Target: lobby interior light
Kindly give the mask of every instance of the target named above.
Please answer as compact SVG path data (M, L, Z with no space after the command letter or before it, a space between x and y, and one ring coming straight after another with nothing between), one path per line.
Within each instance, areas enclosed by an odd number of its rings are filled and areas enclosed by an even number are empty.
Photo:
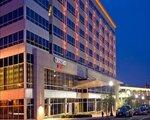
M38 111L38 116L41 118L44 114L44 110L43 106L39 106Z
M131 94L130 89L129 91L128 89L127 93L130 97Z
M140 98L143 100L146 98L143 96Z
M137 99L139 97L136 93L135 98Z

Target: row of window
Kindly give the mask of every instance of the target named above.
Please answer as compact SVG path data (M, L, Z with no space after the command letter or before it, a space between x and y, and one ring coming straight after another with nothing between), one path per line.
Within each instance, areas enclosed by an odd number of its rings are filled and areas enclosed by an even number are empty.
M18 99L14 100L1 100L0 103L0 119L2 120L6 119L8 120L12 119L19 120L24 119L24 100L22 99Z
M0 28L1 28L8 25L18 21L22 19L23 19L23 7L21 7L7 14L0 17Z
M49 4L48 0L34 0L35 2L43 8L47 10L48 12L48 8Z
M48 41L45 39L29 31L26 31L26 36L27 42L33 45L48 51L49 49L49 41Z
M27 14L25 15L27 15L27 19L34 23L35 24L48 31L49 31L49 22L38 14L29 8L27 6L26 10Z
M90 7L94 10L98 17L102 19L105 25L106 24L110 30L114 33L114 31L110 26L103 16L100 12L101 11L97 9L97 8L92 1L93 0L88 0L88 3ZM71 14L75 16L75 9L68 1L67 3L67 9ZM78 3L80 8L84 11L85 11L85 2L84 4L82 0L78 0L80 1ZM89 10L89 14L88 14L90 19L93 19L93 16L91 12ZM65 1L63 0L58 0L60 3L64 5L65 3ZM97 20L95 20L97 28L98 26L99 28L99 21Z
M75 43L77 47L79 47L80 50L87 53L92 57L93 57L93 51L85 47L86 46L81 43L76 41L76 43L75 42L75 38L69 35L64 33L64 31L63 31L59 28L54 25L53 26L53 34L63 40L67 39L67 42L72 45L75 46ZM103 53L107 53L108 57L110 57L111 56L109 52L106 52L106 51L103 46L102 48L99 44L100 43L95 42L94 44L96 48L102 52ZM89 36L89 43L92 44L93 44L93 41L92 37ZM83 38L84 33L85 32L81 30L80 33L82 36ZM113 55L111 58L113 59ZM67 36L66 38L64 37Z
M16 44L22 43L23 41L23 30L18 32L17 32L10 35L6 36L2 38L0 38L0 49L6 48L12 46Z
M23 61L23 53L19 54L12 56L1 59L0 60L0 67L4 67L9 66L15 64L22 63Z
M34 100L32 99L28 99L26 100L27 102L24 101L24 99L14 99L12 100L1 100L0 103L0 119L3 120L5 119L10 120L23 120L25 115L26 117L27 115L27 119L33 119L34 117ZM26 108L27 112L24 111L24 106L26 106Z
M113 34L114 32L114 30L110 27L109 23L108 23L100 12L99 8L98 10L97 8L92 1L93 0L87 0L90 2L88 2L90 7L94 10L98 17L103 20L104 24L106 24L108 28L112 31Z
M19 88L23 88L24 84L23 86L24 76L24 65L23 61L24 61L23 53L22 53L20 54L19 54L12 56L1 59L0 60L0 91L2 90L15 89ZM27 53L27 67L26 71L27 75L26 84L27 84L27 88L32 88L33 86L33 67L34 59L32 54Z
M0 2L0 6L1 6L8 3L9 2L13 0L1 0Z
M53 53L59 55L68 59L79 63L87 66L91 68L96 70L97 71L109 73L109 71L107 71L97 65L95 65L91 62L86 61L85 59L81 57L75 56L75 54L69 51L66 51L61 47L57 45L53 44ZM105 62L107 60L105 60L101 58L102 59L104 64L107 63L106 65L108 65L108 66L113 68L114 67L111 63L107 62L109 61ZM94 54L90 51L89 50L90 54Z
M66 22L67 26L73 30L74 32L75 30L75 28L76 26L74 22L65 16L64 15L62 12L55 7L53 7L53 15L62 22L66 23L65 22L65 18L67 21ZM95 28L94 30L92 26L89 22L88 27L89 31L94 33L99 40L100 36L100 35L98 31L97 32ZM81 29L77 27L77 31L78 31L81 37L85 37L85 32ZM79 15L79 20L84 26L85 19L84 21L84 17L80 14ZM102 29L103 34L104 33L104 29Z

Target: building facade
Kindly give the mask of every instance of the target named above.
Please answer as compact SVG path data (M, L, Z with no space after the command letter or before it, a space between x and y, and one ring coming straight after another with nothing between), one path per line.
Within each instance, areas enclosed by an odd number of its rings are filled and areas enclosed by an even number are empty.
M118 106L123 106L121 105L127 104L127 100L130 99L130 101L128 102L132 103L133 107L135 107L142 104L149 104L150 106L150 88L139 87L127 86L120 86L119 89L119 95Z
M115 78L116 74L115 30L116 26L102 5L99 0L1 0L0 3L0 119L41 119L54 117L63 115L64 114L72 114L102 111L102 100L111 93L115 96L119 83ZM109 87L109 80L114 83L113 87Z

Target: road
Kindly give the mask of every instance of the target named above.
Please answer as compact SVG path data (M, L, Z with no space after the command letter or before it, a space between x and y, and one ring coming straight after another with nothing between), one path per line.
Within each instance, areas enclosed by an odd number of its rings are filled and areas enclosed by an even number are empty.
M148 116L135 116L127 118L114 118L116 117L108 118L101 118L96 120L150 120L150 115L146 115Z

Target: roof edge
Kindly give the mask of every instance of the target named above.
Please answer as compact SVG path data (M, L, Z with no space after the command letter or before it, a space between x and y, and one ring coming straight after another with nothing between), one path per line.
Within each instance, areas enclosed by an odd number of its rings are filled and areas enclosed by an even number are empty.
M116 26L116 25L106 10L100 1L101 0L95 0L100 9L108 21L115 30Z

